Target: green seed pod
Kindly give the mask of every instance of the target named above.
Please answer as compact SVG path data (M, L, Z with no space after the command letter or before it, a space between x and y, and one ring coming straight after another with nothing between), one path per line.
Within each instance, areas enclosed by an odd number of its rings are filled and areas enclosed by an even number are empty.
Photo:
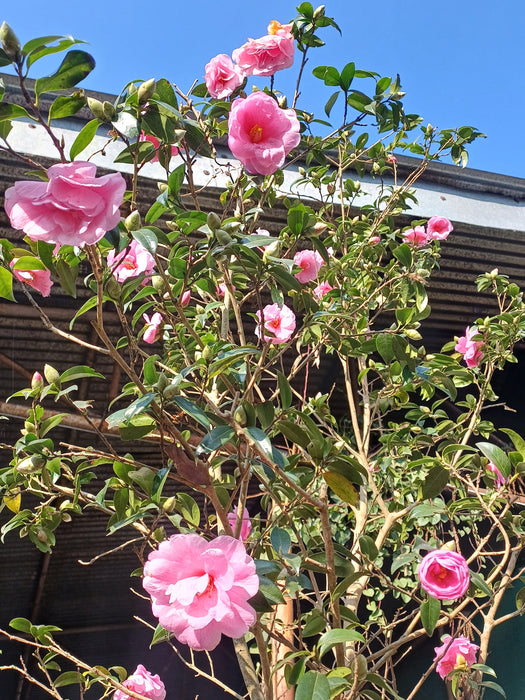
M58 386L60 385L60 374L55 368L48 364L45 364L44 369L44 374L46 381L50 384L54 384Z
M213 231L215 231L220 228L221 224L221 220L219 216L214 212L209 212L207 216L207 224L209 228Z
M143 104L147 102L151 98L155 92L156 87L156 83L155 79L151 78L140 85L137 91L137 95L139 104Z
M142 225L140 213L136 209L127 216L124 222L125 228L126 226L127 231L131 232L136 231L140 229Z
M9 25L4 21L0 27L0 42L3 49L7 56L17 63L21 60L21 45L16 35Z

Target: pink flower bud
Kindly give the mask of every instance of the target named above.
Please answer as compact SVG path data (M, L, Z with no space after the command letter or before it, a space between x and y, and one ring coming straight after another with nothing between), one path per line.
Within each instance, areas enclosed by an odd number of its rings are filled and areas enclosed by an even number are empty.
M31 388L34 389L39 389L43 387L44 385L44 381L42 375L37 371L35 371L32 377L31 382Z

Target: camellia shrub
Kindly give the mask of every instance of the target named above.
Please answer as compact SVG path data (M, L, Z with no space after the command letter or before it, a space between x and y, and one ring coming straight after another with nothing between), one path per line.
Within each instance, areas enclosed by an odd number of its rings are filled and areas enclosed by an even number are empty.
M53 437L65 415L43 413L59 397L96 429L89 401L77 399L75 380L100 377L95 367L37 368L30 386L14 395L28 402L26 425L0 468L5 519L3 536L26 535L41 551L51 552L62 523L93 507L106 517L110 532L128 526L141 541L142 593L151 598L152 641L169 645L193 671L235 698L315 700L400 698L396 671L421 639L435 635L435 656L404 700L415 698L431 675L438 674L454 698L480 698L487 687L504 694L487 662L494 627L523 612L524 591L518 589L515 613L500 615L501 598L523 576L518 561L525 529L516 484L525 465L525 441L510 429L500 441L481 410L495 398L491 385L494 373L513 360L513 346L525 336L525 309L520 289L496 270L479 275L478 290L495 294L499 314L471 320L463 338L450 339L441 352L427 353L418 328L431 312L425 286L454 227L438 210L428 221L408 219L416 181L430 163L446 157L465 165L467 145L480 135L472 126L440 131L404 110L400 81L355 66L315 66L312 74L331 90L321 119L310 113L300 80L325 35L339 28L323 9L303 2L291 23L271 22L265 35L198 68L206 79L186 94L168 79L129 82L112 104L70 91L94 68L94 60L69 37L46 37L21 44L9 25L2 24L0 65L13 67L27 104L0 102L0 149L26 159L9 145L13 120L24 119L40 125L56 150L56 163L47 169L32 162L32 172L5 191L5 211L24 243L0 242L0 294L14 302L13 284L36 308L56 283L69 293L85 288L71 320L94 311L95 351L111 359L126 377L118 402L106 407L106 426L132 439L158 440L166 461L160 469L107 442L65 451ZM140 666L130 675L123 669L92 666L74 657L52 637L56 628L17 617L1 635L29 646L39 661L40 676L20 664L18 672L55 698L63 698L63 686L98 687L103 697L163 700L171 683ZM205 655L227 637L232 638L246 690L229 689L210 672ZM98 132L121 147L115 162L130 166L127 180L118 172L101 175L90 160ZM195 169L203 160L225 183L211 210L206 209ZM74 114L87 105L93 114L67 151L54 121ZM166 173L155 201L143 204L140 174L155 159ZM54 75L27 82L42 56L66 52ZM311 389L318 374L332 376L344 404ZM400 182L395 152L417 155L415 170ZM294 95L278 92L280 70L297 70ZM87 344L72 328L66 334L47 320L47 327L68 343ZM363 200L362 175L375 177L376 198ZM105 314L111 308L121 321L120 338L109 331ZM39 98L57 92L46 115ZM113 470L100 491L100 469ZM61 661L73 663L78 671L61 670ZM268 213L279 206L280 225ZM251 77L267 78L263 89Z

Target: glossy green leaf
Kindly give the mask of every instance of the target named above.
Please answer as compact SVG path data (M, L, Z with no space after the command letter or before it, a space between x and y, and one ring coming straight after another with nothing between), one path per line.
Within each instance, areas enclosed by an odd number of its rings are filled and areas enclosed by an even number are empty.
M158 240L156 234L149 228L141 228L136 231L132 231L132 237L139 243L153 256L155 255L157 250Z
M53 680L53 685L56 687L63 687L68 685L77 684L82 685L84 681L84 677L80 672L74 671L66 671Z
M72 46L81 43L87 43L81 40L76 40L69 36L65 37L57 36L49 36L32 40L26 43L22 49L23 53L27 56L26 60L28 68L38 60L46 56L65 51ZM54 46L49 46L49 44L58 40L58 44Z
M251 427L251 426L244 429L247 434L254 440L257 446L265 455L268 459L272 460L272 446L270 441L268 437L263 430L256 427Z
M75 366L70 368L61 374L60 378L61 382L71 381L83 378L99 378L104 379L104 376L91 368L87 366Z
M306 431L295 423L288 420L280 420L275 423L274 427L290 441L306 449L311 439Z
M21 118L26 118L33 119L25 109L19 105L1 102L0 105L0 121Z
M203 438L197 447L196 452L197 456L203 453L211 452L219 449L224 445L232 441L235 436L235 431L229 426L220 426L215 428Z
M86 105L86 100L83 94L79 93L75 93L74 95L68 96L60 96L55 99L50 108L49 115L49 120L68 117L75 114Z
M361 633L354 629L347 628L345 629L334 629L324 633L320 638L318 644L318 653L320 658L328 651L336 645L339 644L358 642L364 643L365 639Z
M175 396L171 399L179 408L207 429L209 429L210 425L209 419L203 410L193 402L182 396Z
M11 301L15 301L13 294L13 279L12 275L9 271L2 267L0 267L0 298L4 298Z
M72 50L66 54L56 73L51 76L37 79L35 83L35 95L38 97L42 94L47 92L61 90L73 87L86 77L95 68L95 62L92 56L86 52L78 50Z
M301 679L296 687L295 700L330 700L330 686L326 676L315 671L308 671Z
M69 157L72 161L82 152L83 152L92 141L95 136L97 130L100 123L98 119L94 119L85 124L75 139L70 149Z
M475 445L483 454L486 457L495 465L504 477L509 477L511 472L512 465L506 453L499 447L487 442L480 442Z
M342 475L338 472L327 471L323 473L323 478L332 491L343 501L352 505L357 505L359 501L359 494L355 486Z
M441 612L441 601L430 596L429 595L428 599L422 602L420 607L421 621L426 632L429 638L433 633Z
M425 499L433 498L441 494L441 493L446 486L448 482L450 474L448 469L445 468L440 465L436 465L430 469L421 488L422 494L422 498Z
M273 548L279 555L286 554L290 551L291 545L291 539L289 534L284 528L274 527L271 531L270 536L270 540Z

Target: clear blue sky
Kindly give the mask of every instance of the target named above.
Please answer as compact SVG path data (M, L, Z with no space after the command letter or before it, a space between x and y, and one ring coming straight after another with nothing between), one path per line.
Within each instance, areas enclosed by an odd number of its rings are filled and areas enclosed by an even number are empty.
M333 90L311 76L311 68L322 63L341 68L351 60L359 67L390 76L400 73L407 111L420 113L426 121L441 128L472 125L488 135L472 147L469 167L525 178L525 149L523 145L523 115L525 111L524 47L525 39L525 4L518 0L444 0L417 2L410 0L326 0L326 14L335 18L341 28L342 37L333 29L322 30L328 46L312 51L301 106L312 107L307 97L315 93L315 106L320 111ZM289 0L244 1L236 0L154 0L148 4L141 0L28 0L5 3L0 18L11 25L22 41L48 34L69 34L87 41L98 66L82 85L89 89L115 93L131 78L166 77L186 90L196 77L202 81L205 62L218 53L230 53L249 37L262 37L271 18L285 23L296 15L296 2ZM276 75L276 88L291 94L296 76L295 67Z

